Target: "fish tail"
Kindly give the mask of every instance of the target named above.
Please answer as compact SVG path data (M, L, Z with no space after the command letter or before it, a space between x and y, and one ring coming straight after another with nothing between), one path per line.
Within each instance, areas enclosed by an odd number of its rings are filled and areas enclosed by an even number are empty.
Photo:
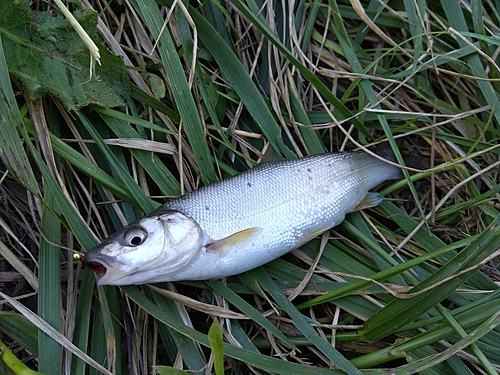
M398 163L398 162L394 153L394 152L391 147L388 143L384 143L376 150L375 151L376 154L381 157L389 161L394 163ZM390 177L387 178L390 179L398 179L402 177L403 175L401 169L397 167L393 166L393 172Z

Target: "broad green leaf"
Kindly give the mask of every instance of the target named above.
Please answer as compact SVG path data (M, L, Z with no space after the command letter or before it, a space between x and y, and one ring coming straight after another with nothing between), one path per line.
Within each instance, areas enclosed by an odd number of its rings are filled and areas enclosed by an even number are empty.
M129 80L122 60L110 54L104 46L100 45L101 65L96 71L97 77L91 77L90 56L88 49L64 16L54 16L48 12L41 12L34 18L27 1L13 2L9 0L0 0L0 34L3 38L5 47L9 52L6 58L10 73L21 80L32 99L40 98L47 92L54 94L69 108L76 108L92 103L110 107L124 104L129 95ZM90 36L95 38L95 29L97 22L97 13L90 11L82 11L74 15Z

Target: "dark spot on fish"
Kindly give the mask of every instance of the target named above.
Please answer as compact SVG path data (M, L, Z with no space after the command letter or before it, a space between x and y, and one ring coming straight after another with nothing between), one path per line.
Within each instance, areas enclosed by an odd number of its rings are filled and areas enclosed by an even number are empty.
M247 184L247 186L252 187L252 185L249 181Z
M311 171L312 173L311 168L307 168L307 172L311 173Z
M206 205L205 210L207 210L208 212L209 208L208 205L207 207Z

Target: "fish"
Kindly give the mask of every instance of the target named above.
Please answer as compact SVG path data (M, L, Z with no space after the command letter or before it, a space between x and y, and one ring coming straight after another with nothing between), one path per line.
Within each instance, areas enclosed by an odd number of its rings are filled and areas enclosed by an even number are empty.
M297 248L342 222L347 213L378 205L384 199L380 194L368 191L385 181L400 178L401 173L398 167L362 152L338 152L305 157L297 159L263 163L249 170L207 186L170 201L149 214L111 235L99 245L85 254L81 259L86 266L96 272L99 285L127 285L174 281L203 280L215 279L236 275L263 265Z

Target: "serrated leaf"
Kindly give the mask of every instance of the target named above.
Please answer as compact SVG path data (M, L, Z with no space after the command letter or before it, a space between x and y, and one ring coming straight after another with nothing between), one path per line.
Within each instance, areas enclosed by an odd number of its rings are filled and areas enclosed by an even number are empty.
M20 79L32 99L38 99L48 92L56 96L69 108L76 108L93 103L108 107L121 106L129 96L129 80L124 64L120 58L112 55L101 45L95 42L100 48L102 65L96 71L97 76L91 77L90 54L86 46L69 22L62 16L53 17L49 12L41 12L34 18L27 2L14 3L8 0L0 0L0 32L4 40L4 48L9 51L6 58L10 74ZM75 12L75 17L89 35L95 39L95 28L97 24L97 15L94 11Z

